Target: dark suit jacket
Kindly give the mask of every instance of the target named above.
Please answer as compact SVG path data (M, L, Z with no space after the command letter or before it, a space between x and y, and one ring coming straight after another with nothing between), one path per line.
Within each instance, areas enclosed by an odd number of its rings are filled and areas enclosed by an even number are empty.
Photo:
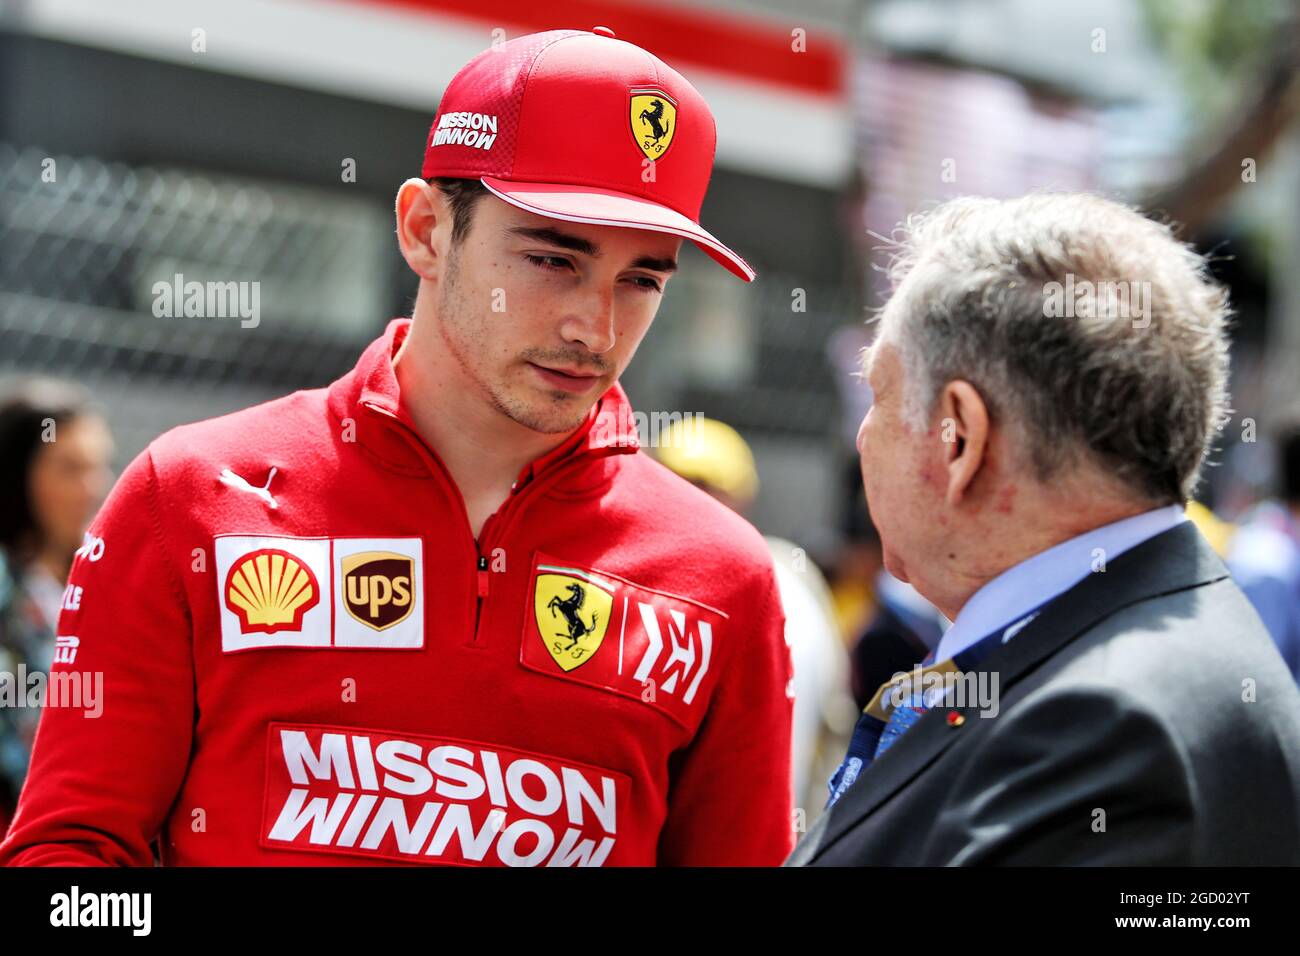
M871 765L802 839L785 865L1153 864L1174 865L1300 864L1300 693L1263 626L1217 556L1189 521L1127 551L1045 606L1035 619L978 668L999 673L1000 708L996 716L979 717L979 705L934 707ZM966 718L954 726L953 709Z

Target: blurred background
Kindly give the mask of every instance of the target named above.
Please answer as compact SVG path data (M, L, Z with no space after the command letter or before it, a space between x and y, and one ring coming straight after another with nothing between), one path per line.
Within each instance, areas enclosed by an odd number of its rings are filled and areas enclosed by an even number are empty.
M1210 253L1236 304L1232 389L1235 411L1199 496L1211 510L1198 516L1228 554L1236 524L1250 524L1282 480L1274 441L1300 391L1300 136L1297 132L1300 14L1288 0L1097 0L1084 4L1015 0L799 0L634 0L21 0L7 0L0 20L0 392L34 373L74 382L88 393L113 441L92 434L80 468L120 467L165 429L336 379L391 317L408 314L416 286L392 238L392 200L402 180L418 173L428 127L450 77L491 42L545 29L606 26L678 67L711 103L718 125L717 165L701 220L757 267L759 281L745 286L684 245L689 264L671 284L655 326L623 382L636 408L701 413L732 426L752 454L727 441L712 450L755 478L745 509L796 573L822 568L813 590L828 623L802 645L822 728L808 745L806 786L820 789L875 675L854 667L851 652L864 639L896 643L943 622L905 587L885 579L862 497L853 439L871 396L853 372L884 294L885 239L904 215L954 195L1016 196L1033 189L1092 189L1184 224L1183 237ZM233 319L155 317L152 285L179 272L189 281L260 281L262 319L254 332Z

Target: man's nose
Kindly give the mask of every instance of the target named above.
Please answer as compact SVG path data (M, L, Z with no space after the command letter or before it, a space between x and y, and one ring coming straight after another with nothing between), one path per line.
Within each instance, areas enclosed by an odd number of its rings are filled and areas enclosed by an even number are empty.
M566 342L583 344L591 353L600 354L609 351L616 342L614 294L612 290L596 290L573 303L574 307L564 322L561 332Z

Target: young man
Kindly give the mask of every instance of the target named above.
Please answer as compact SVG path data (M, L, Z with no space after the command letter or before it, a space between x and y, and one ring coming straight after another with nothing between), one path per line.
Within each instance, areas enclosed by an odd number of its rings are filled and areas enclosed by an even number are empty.
M94 720L69 707L47 709L36 743L32 771L0 863L149 865L155 838L164 864L373 864L388 861L477 865L778 864L791 847L789 659L770 557L755 529L638 451L628 402L617 381L654 317L684 236L746 280L753 270L696 223L713 161L715 124L699 93L656 57L609 34L558 31L523 37L476 57L450 84L435 120L422 172L397 194L397 239L420 284L412 320L397 319L336 384L162 435L128 469L92 528L71 576L78 598L59 624L67 649L53 670L69 678L103 676L103 714Z

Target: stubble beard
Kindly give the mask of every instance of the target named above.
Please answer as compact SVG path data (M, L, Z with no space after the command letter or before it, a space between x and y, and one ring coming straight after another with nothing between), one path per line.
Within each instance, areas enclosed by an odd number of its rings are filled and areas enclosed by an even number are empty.
M585 421L591 407L588 403L580 409L574 408L570 397L558 392L552 394L549 401L542 399L532 402L512 391L505 381L491 381L470 356L489 354L490 330L484 323L477 321L461 286L457 246L453 244L448 260L444 283L440 287L438 305L439 325L444 343L468 379L476 385L481 395L494 410L520 425L543 434L561 434L573 431Z

